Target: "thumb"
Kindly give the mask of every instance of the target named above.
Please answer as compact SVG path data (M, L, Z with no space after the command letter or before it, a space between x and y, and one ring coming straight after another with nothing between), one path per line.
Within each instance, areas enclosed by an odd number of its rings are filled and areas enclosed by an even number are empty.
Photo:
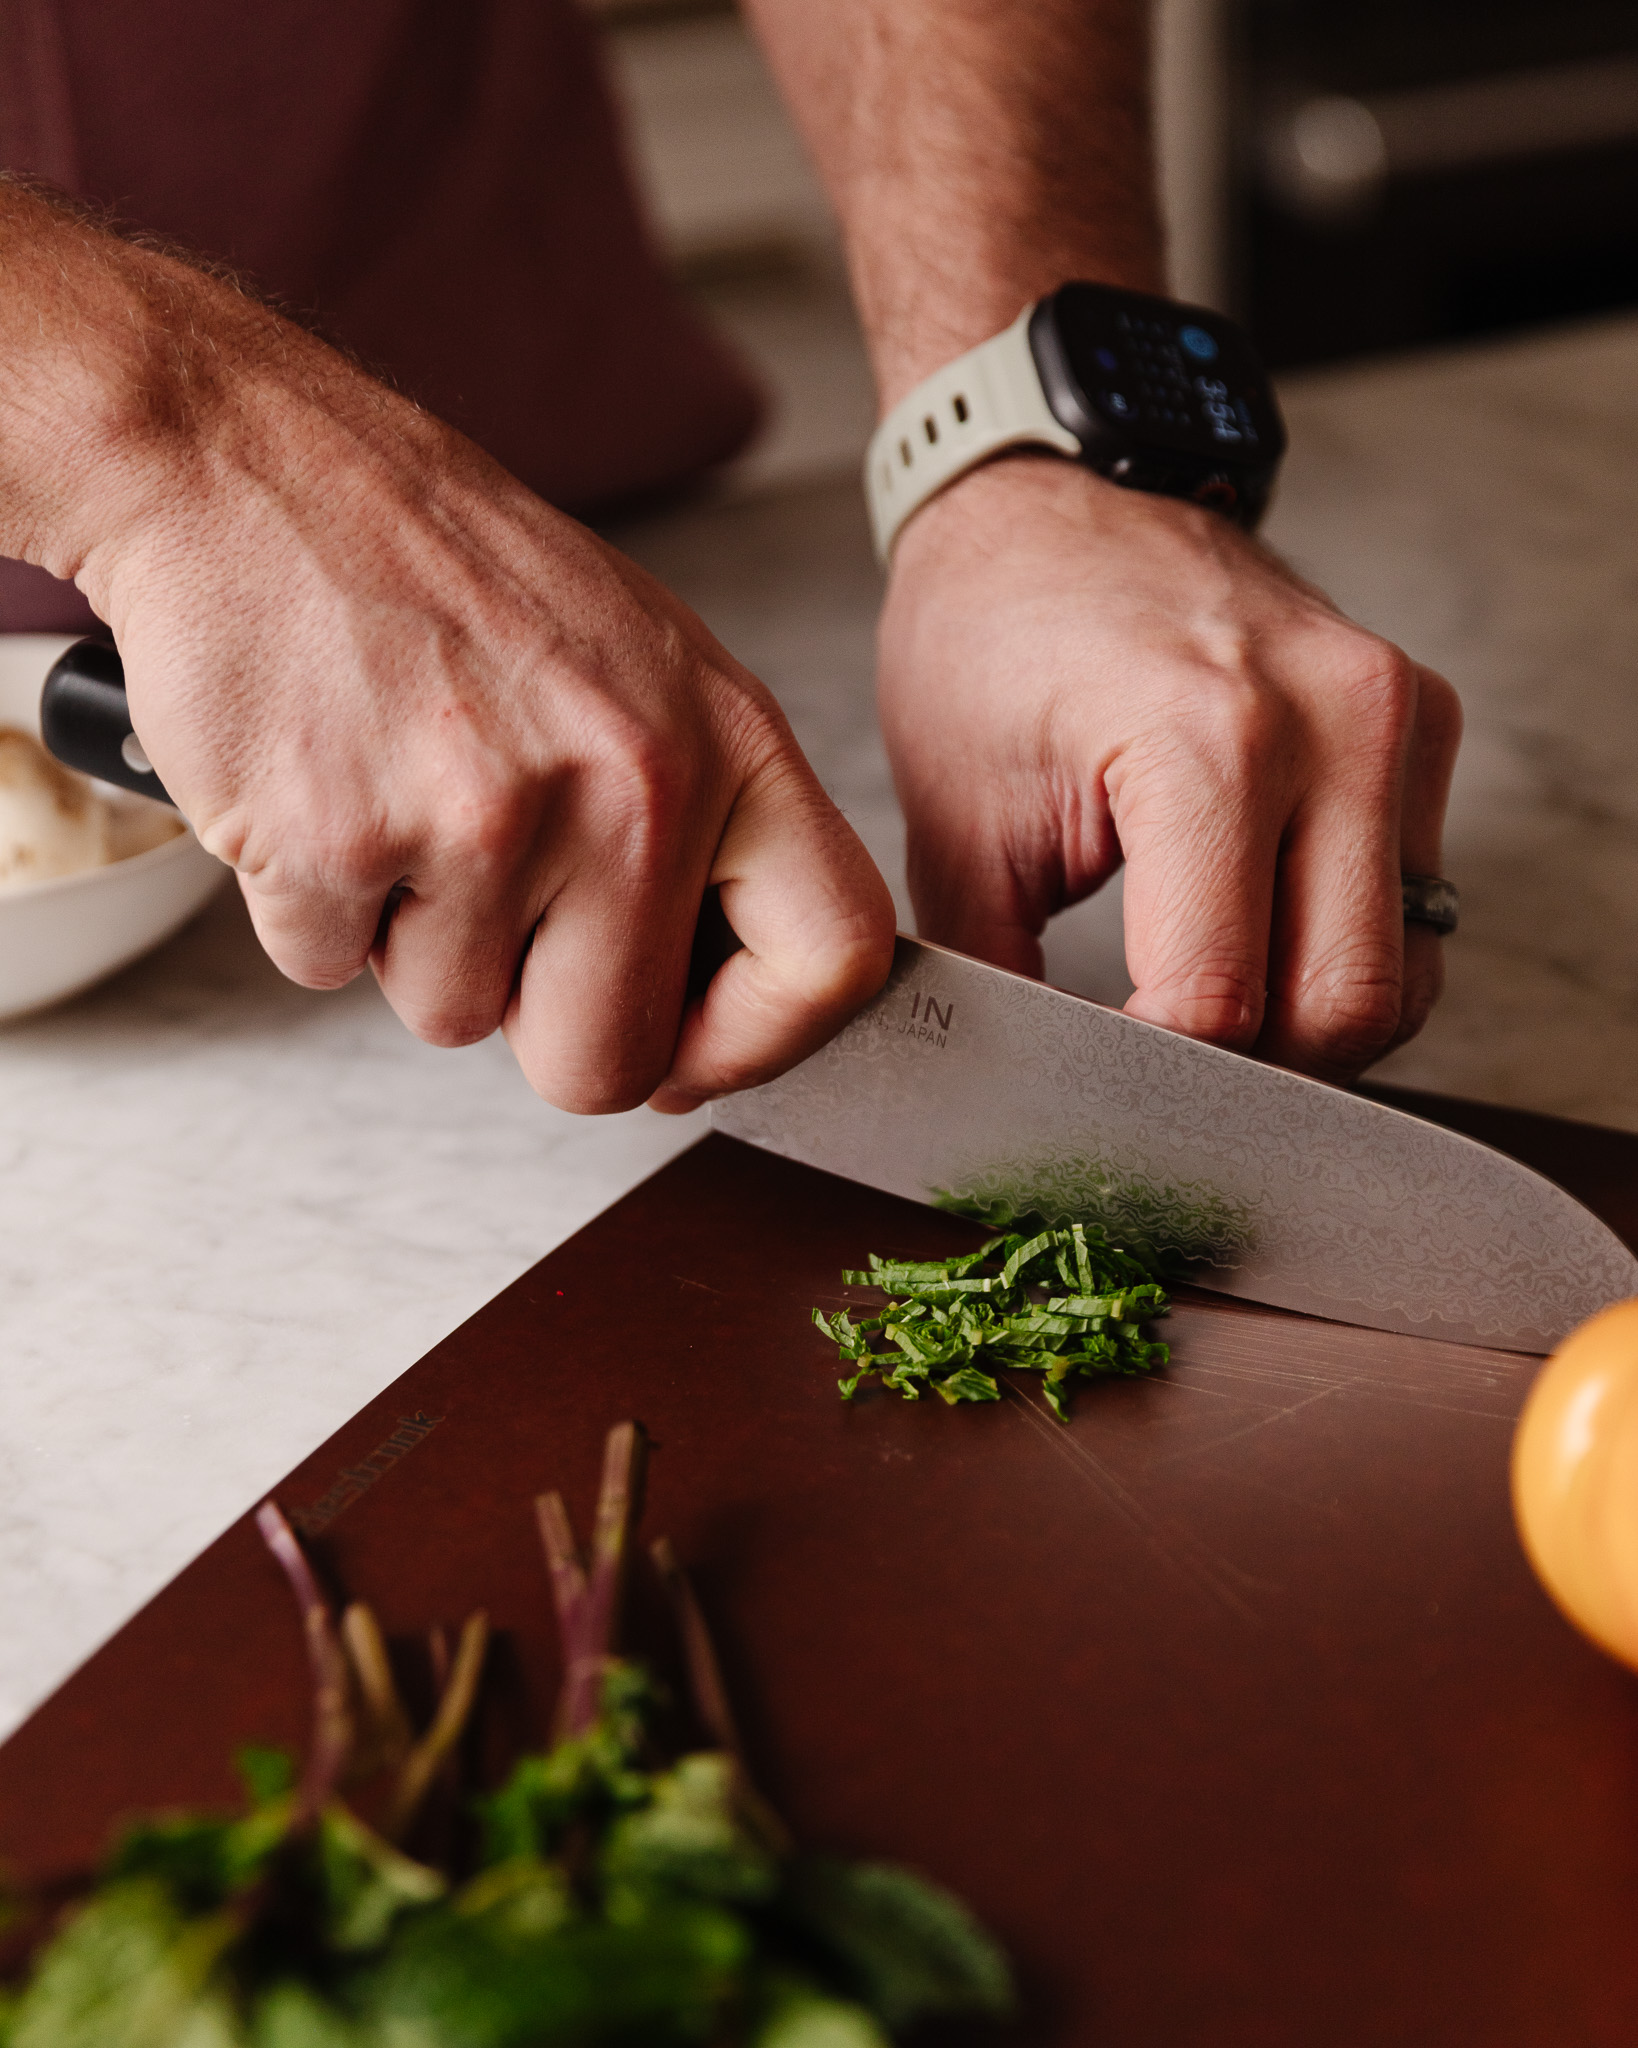
M817 1050L883 986L893 961L894 915L890 892L861 843L804 764L786 761L742 793L728 821L709 879L720 888L722 909L743 946L716 971L703 996L686 1011L669 1074L649 1101L667 1114L686 1112L705 1100L767 1081Z

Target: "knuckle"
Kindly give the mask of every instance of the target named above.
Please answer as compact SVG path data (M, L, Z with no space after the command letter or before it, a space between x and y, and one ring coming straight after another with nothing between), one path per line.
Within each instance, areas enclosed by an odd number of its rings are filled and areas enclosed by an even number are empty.
M534 1092L553 1107L574 1115L593 1116L624 1113L643 1104L663 1080L667 1062L659 1060L640 1065L630 1059L604 1063L565 1060L525 1048L518 1051L519 1065Z
M333 905L293 890L265 891L253 880L240 884L258 941L278 971L295 985L319 991L335 990L354 980L368 962L371 932L337 914Z
M382 975L383 990L405 1026L422 1042L444 1049L456 1049L480 1042L491 1035L502 1020L510 991L509 983L498 967L489 975L470 969L449 975L427 988L405 989L403 975L394 971L390 944Z
M878 992L892 967L896 933L895 911L888 888L862 847L849 835L827 834L812 848L815 866L811 879L819 882L783 932L777 952L746 988L756 987L772 1040L779 1041L835 1028ZM806 1017L809 1028L792 1033L791 1022Z
M399 878L399 864L387 857L385 846L373 838L354 837L314 844L308 850L307 866L317 889L327 896L346 903L378 902Z
M1286 705L1251 677L1238 677L1213 692L1201 715L1196 745L1214 780L1222 787L1244 790L1259 787L1293 752L1292 722Z
M1357 1068L1380 1056L1399 1030L1404 1007L1404 991L1400 961L1375 948L1333 961L1308 978L1293 1004L1298 1036L1323 1057L1344 1068Z
M492 1005L483 1009L473 1006L419 1007L399 1014L415 1038L440 1049L458 1049L481 1042L491 1035L499 1021L499 1005Z
M291 901L315 897L350 903L383 891L397 879L402 850L382 798L375 791L320 786L310 774L290 772L270 799L232 811L212 825L212 849L226 858L231 845L237 871L266 897Z
M536 808L534 794L521 776L495 762L469 761L447 768L440 778L437 828L444 856L465 871L490 874L510 869L529 840Z
M1380 743L1397 746L1403 739L1417 715L1422 678L1415 664L1402 650L1374 636L1350 630L1349 643L1338 662L1337 693L1355 728Z
M626 849L629 860L641 868L653 863L673 840L686 813L696 782L694 752L679 735L667 735L635 720L610 721L615 728L606 734L594 762L595 786L593 802L602 827Z
M275 850L263 857L247 842L239 870L265 898L285 904L326 902L351 906L383 894L397 878L385 831L374 824L350 821L313 821L281 833Z
M681 987L674 1001L657 1000L652 991L634 989L628 978L620 974L596 976L576 993L566 990L556 973L540 974L525 966L520 1005L507 1011L503 1027L525 1079L540 1099L567 1113L583 1116L618 1114L638 1107L654 1093L669 1068L680 1015Z
M242 806L235 806L210 819L195 815L191 821L195 835L205 851L234 870L244 872L247 867L247 852L250 840L250 824Z
M827 1018L850 1015L879 991L891 969L894 951L894 930L891 906L884 911L861 908L835 926L825 940L804 952L798 972L799 997L811 1011Z
M743 774L751 777L801 754L788 720L764 685L748 677L720 683L713 694L713 722L720 746L738 763Z
M1266 993L1261 974L1245 962L1216 965L1144 987L1139 1014L1193 1038L1232 1049L1241 1049L1255 1041L1264 1013Z
M718 998L714 982L702 1016L704 1032L673 1077L688 1092L715 1096L767 1082L813 1052L883 986L892 964L894 948L893 908L884 886L879 904L868 899L832 919L819 935L795 934L777 960L741 954L725 972L728 993Z
M1425 1025L1442 992L1444 975L1444 964L1440 941L1432 934L1408 934L1406 973L1399 1021L1390 1043L1396 1046L1416 1036Z
M1441 754L1454 755L1462 736L1464 716L1460 695L1446 678L1434 671L1424 670L1421 674L1417 708L1418 722L1432 745Z

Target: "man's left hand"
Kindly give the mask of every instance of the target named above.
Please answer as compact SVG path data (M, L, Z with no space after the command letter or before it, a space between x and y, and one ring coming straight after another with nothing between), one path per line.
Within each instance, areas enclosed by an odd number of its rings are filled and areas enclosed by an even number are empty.
M1442 984L1439 938L1402 922L1401 873L1438 873L1442 821L1461 725L1460 703L1446 681L1345 617L1259 543L1211 511L1115 487L1079 465L1032 455L976 470L921 510L900 535L880 633L880 710L908 826L911 887L922 935L1028 974L1042 972L1040 936L1048 916L1094 891L1123 863L1130 1014L1333 1080L1347 1079L1421 1028Z

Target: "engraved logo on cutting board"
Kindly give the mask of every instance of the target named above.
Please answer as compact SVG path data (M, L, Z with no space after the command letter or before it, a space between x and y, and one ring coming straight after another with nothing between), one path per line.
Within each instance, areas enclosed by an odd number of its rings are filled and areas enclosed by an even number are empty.
M400 1460L424 1440L444 1418L418 1413L401 1417L394 1432L357 1464L340 1471L333 1485L316 1503L291 1513L290 1522L303 1534L316 1536Z

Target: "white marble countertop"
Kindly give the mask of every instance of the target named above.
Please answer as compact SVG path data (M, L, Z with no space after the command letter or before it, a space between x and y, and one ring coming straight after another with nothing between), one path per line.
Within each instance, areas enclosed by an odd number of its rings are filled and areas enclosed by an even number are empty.
M176 940L99 991L0 1034L0 1731L10 1727L128 1614L300 1457L448 1329L699 1131L646 1113L585 1123L534 1100L499 1041L453 1054L412 1042L367 982L324 996L286 985L259 954L230 889ZM1310 375L1285 388L1294 448L1270 535L1346 606L1452 676L1470 714L1447 866L1466 896L1447 1001L1422 1041L1388 1063L1395 1079L1638 1127L1638 397L1638 323L1628 321L1428 358ZM878 586L851 480L676 514L623 535L780 694L805 745L901 894L903 841L871 710L871 627ZM1118 889L1058 921L1048 953L1054 979L1111 998L1121 994Z

